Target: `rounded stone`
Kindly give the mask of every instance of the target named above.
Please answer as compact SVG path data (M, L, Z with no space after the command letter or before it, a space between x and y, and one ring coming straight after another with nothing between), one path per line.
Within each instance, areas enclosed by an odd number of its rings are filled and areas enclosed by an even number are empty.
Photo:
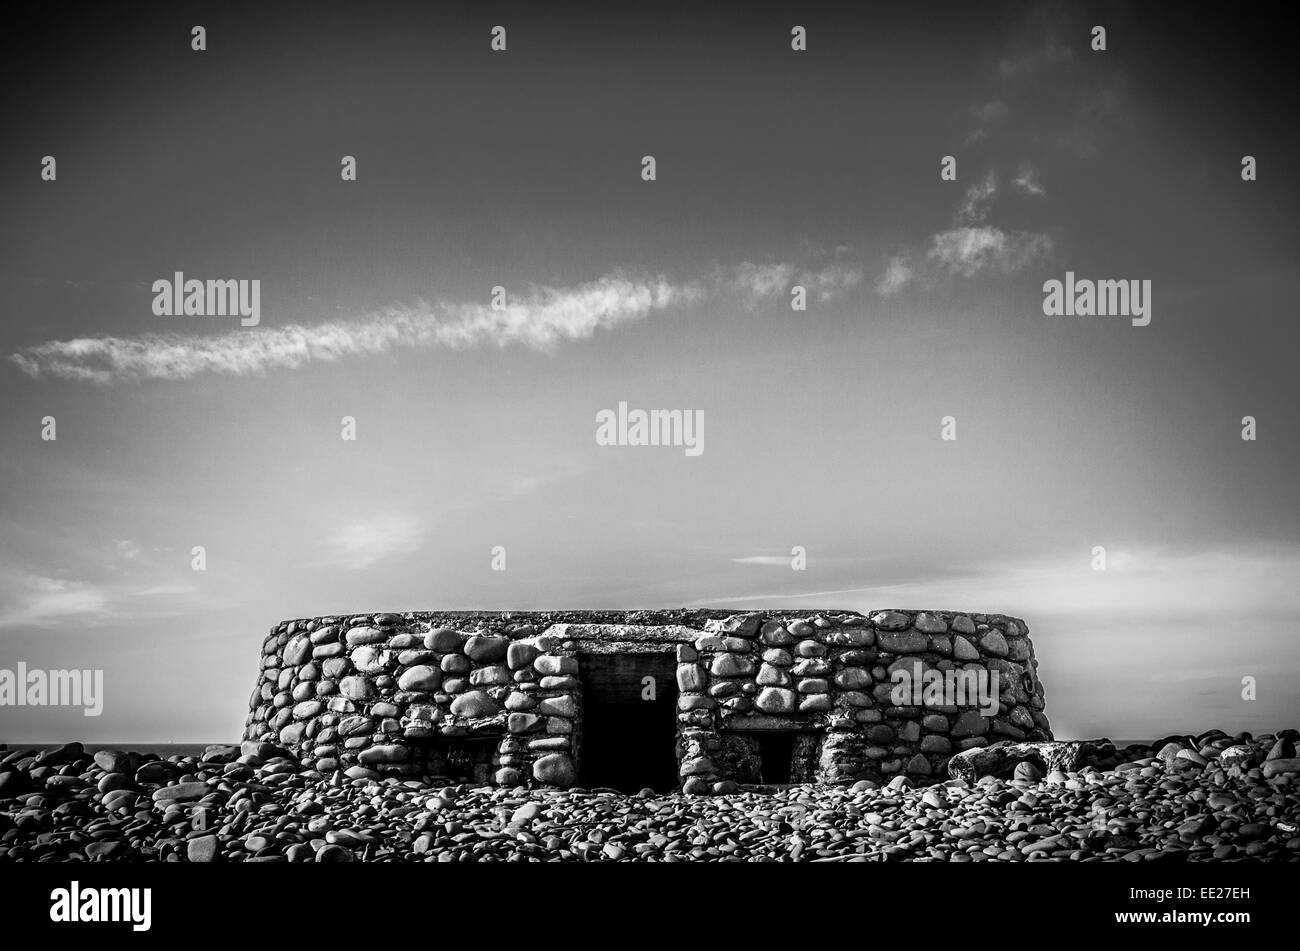
M802 658L795 663L791 669L792 673L797 676L820 676L829 675L832 669L829 662L821 658Z
M1002 633L996 630L990 630L980 638L979 645L982 652L991 656L999 658L1006 658L1009 651L1007 643Z
M497 636L487 636L477 635L469 638L464 647L464 653L477 663L493 663L505 659L510 643L508 638Z
M301 665L311 657L313 646L308 636L299 636L290 640L285 646L283 656L285 667L295 667Z
M469 679L472 686L481 687L495 686L513 683L512 675L505 665L494 665L477 669L472 672Z
M556 676L575 675L579 672L576 658L568 656L545 654L537 657L533 664L535 672L543 676Z
M564 695L557 697L544 699L539 703L538 712L543 715L550 716L558 716L571 718L577 715L577 706L574 697L570 695Z
M552 753L539 757L533 764L532 769L533 777L541 783L562 788L567 788L573 785L576 780L576 773L571 759L566 753Z
M458 631L448 628L436 628L429 631L425 636L424 641L426 648L443 653L449 653L459 651L464 640L464 636Z
M536 645L522 642L510 643L507 652L507 664L510 670L518 670L530 667L540 652Z
M352 675L342 679L339 683L339 691L342 696L353 701L366 699L373 695L375 689L366 677L358 675Z
M953 748L947 737L935 734L929 734L922 738L919 747L922 752L940 754L949 754Z
M1026 782L1037 782L1042 778L1043 774L1041 770L1032 762L1024 761L1016 764L1013 773L1013 779Z
M304 720L317 716L321 711L323 707L322 702L315 700L309 700L296 704L293 708L293 715L295 719Z
M498 704L485 692L477 690L472 690L457 696L450 705L450 712L454 715L472 719L493 716L500 712Z
M905 629L911 625L911 618L906 614L894 611L878 612L870 618L874 626L880 630L885 631L897 631Z
M711 673L716 676L747 676L754 673L754 661L748 656L732 653L724 653L715 657L711 666Z
M924 652L929 647L929 640L925 635L913 630L898 632L882 629L877 638L877 644L881 650L899 654Z
M871 684L871 678L868 672L860 668L846 668L837 672L834 676L834 684L843 690L856 691L866 687Z
M380 643L387 640L387 633L379 628L364 626L349 630L346 634L344 639L348 647L353 648L360 646Z
M403 745L394 744L377 745L361 751L358 757L359 763L364 766L400 764L408 761L410 754L409 748Z
M510 767L505 767L498 770L494 775L494 781L498 786L510 788L524 785L524 774L517 769Z
M792 713L795 709L797 701L797 695L791 690L778 687L765 687L758 694L755 700L755 706L764 713L775 714Z
M989 721L976 710L969 710L961 714L950 730L950 736L957 737L982 736L989 730Z
M917 630L927 634L942 634L947 632L948 626L941 616L928 612L921 612L916 615L913 625Z
M471 670L472 666L470 659L461 654L450 653L444 656L440 663L440 667L443 672L450 674L463 674L467 673Z
M685 692L701 691L705 688L706 678L703 670L698 663L679 663L676 669L676 679L679 690Z
M402 673L398 680L398 685L400 689L408 691L419 691L428 692L435 691L441 686L442 678L442 673L439 668L423 664L410 667Z
M371 717L358 715L352 715L346 717L338 723L337 731L340 736L347 737L367 735L374 732L375 724Z
M356 648L350 655L352 663L359 672L367 674L377 674L385 670L391 659L391 653L374 645L364 645Z
M539 716L532 713L518 712L510 713L507 719L507 729L509 733L516 734L531 732L540 728L542 722Z

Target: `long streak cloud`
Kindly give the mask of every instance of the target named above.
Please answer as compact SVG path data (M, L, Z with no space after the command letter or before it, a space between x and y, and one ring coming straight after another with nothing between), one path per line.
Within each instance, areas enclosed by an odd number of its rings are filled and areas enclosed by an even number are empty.
M754 265L745 263L707 279L677 283L665 277L616 273L570 288L538 287L496 309L487 303L395 306L360 317L312 324L232 329L216 334L146 333L129 337L106 335L44 342L10 355L10 360L28 376L104 384L144 380L184 380L203 374L242 376L412 348L470 349L487 346L521 346L548 352L565 342L590 338L599 330L613 328L673 307L688 306L712 296L742 298L747 304L784 295L795 280L804 282L820 301L829 299L861 282L861 271L837 267L805 272L788 265Z
M182 380L206 373L238 376L299 367L312 362L333 362L349 356L385 353L404 348L466 349L488 345L520 345L546 351L565 341L589 338L599 329L613 327L690 300L695 291L660 278L609 276L569 289L538 288L528 297L495 309L487 304L393 307L355 319L328 321L317 324L234 329L219 334L147 333L133 337L101 336L46 342L11 355L10 360L31 377L107 383L131 380Z

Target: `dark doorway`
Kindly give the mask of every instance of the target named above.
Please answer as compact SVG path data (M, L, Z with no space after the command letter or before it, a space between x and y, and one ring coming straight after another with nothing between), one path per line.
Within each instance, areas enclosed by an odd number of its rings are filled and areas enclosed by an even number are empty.
M489 783L493 770L493 756L497 747L497 737L458 740L454 739L433 739L420 742L418 757L422 757L426 776L444 780L451 784L472 783L485 785Z
M792 767L796 734L792 732L781 731L755 732L760 760L761 782L765 784L790 784Z
M579 784L587 788L608 787L631 793L647 787L664 793L677 786L675 746L676 738L676 662L672 652L647 653L585 654L578 656L582 688L582 721L578 754ZM646 677L654 678L654 699L643 699Z

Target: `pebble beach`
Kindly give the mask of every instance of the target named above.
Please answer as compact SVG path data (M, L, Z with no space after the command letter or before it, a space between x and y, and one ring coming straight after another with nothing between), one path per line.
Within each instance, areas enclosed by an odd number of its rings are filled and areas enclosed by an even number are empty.
M947 862L1300 860L1300 766L1294 729L1259 735L1210 732L1117 747L1105 740L1090 741L1086 762L1074 770L1046 772L1023 760L1009 774L956 778L918 787L901 775L884 784L744 786L727 795L699 796L643 790L630 794L609 789L537 789L446 784L438 778L385 777L361 767L322 775L264 744L212 745L196 756L85 749L78 742L47 749L0 748L0 862L465 862L936 861Z

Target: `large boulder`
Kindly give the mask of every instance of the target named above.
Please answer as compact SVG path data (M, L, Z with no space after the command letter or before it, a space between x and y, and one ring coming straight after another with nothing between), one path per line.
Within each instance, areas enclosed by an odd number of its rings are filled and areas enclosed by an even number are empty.
M948 760L948 772L950 777L972 782L985 775L1008 779L1013 776L1017 765L1024 762L1032 763L1045 774L1057 770L1064 772L1077 771L1084 763L1085 758L1096 749L1094 744L1084 741L1049 741L1016 743L1004 741L987 746L970 749L955 754Z

